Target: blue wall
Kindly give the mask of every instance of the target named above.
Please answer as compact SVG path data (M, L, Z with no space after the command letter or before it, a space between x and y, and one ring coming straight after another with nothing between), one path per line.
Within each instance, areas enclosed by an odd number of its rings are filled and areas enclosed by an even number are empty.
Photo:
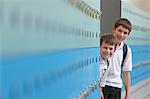
M74 0L8 0L0 0L0 33L1 37L0 44L1 44L0 51L0 56L1 60L0 67L0 98L9 99L26 99L24 98L31 99L71 99L79 96L83 89L89 86L95 81L98 80L99 61L99 50L100 20L100 1L94 0L91 2L90 0L86 0L86 2L71 2Z
M57 99L61 97L62 98L64 99L68 98L72 99L72 98L77 96L84 88L90 85L90 84L98 79L99 57L99 48L88 48L84 49L78 49L66 51L51 53L35 54L31 55L31 54L24 56L13 56L13 60L12 58L2 58L2 80L1 82L3 86L2 87L4 94L7 98L16 97L14 98L18 97L22 99L28 98L39 99L49 99L49 97Z

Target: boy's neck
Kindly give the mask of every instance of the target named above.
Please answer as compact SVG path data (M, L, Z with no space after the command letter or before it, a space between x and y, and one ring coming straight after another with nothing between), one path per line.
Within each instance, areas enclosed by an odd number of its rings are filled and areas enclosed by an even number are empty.
M108 59L103 60L105 61L105 65L106 63L108 67L109 64Z
M121 44L121 42L118 42L117 45L118 48Z
M101 57L104 61L107 65L108 63L108 59L101 56Z

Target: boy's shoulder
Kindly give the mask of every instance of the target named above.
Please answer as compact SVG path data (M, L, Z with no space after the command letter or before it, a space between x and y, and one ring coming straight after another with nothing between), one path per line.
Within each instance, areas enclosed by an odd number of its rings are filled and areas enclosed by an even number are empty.
M124 43L123 48L123 58L121 66L122 68L124 61L126 58L128 52L132 50L131 49L126 43Z
M131 51L131 47L127 44L123 42L123 43L122 47L125 52L128 51L126 52Z

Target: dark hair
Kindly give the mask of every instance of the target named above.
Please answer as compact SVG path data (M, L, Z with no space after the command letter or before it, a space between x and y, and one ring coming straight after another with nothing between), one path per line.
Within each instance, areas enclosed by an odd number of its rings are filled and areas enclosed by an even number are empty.
M130 21L128 19L124 18L120 18L120 19L116 21L114 26L115 30L118 26L123 26L125 28L129 30L129 34L132 29L132 25Z
M102 35L100 39L100 46L101 46L103 42L107 43L111 45L115 45L116 48L117 42L115 36L111 33L106 33Z

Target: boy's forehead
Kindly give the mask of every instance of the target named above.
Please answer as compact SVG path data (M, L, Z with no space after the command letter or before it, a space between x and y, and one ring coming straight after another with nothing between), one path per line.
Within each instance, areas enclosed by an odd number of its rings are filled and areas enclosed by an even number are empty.
M121 28L129 30L125 25L120 25L115 28Z
M118 29L126 29L124 30L129 31L129 29L121 25L115 28Z
M119 25L115 28L125 28L125 26L121 25Z
M104 40L102 44L103 45L111 46L115 46L116 45L112 43L111 45L111 43Z

